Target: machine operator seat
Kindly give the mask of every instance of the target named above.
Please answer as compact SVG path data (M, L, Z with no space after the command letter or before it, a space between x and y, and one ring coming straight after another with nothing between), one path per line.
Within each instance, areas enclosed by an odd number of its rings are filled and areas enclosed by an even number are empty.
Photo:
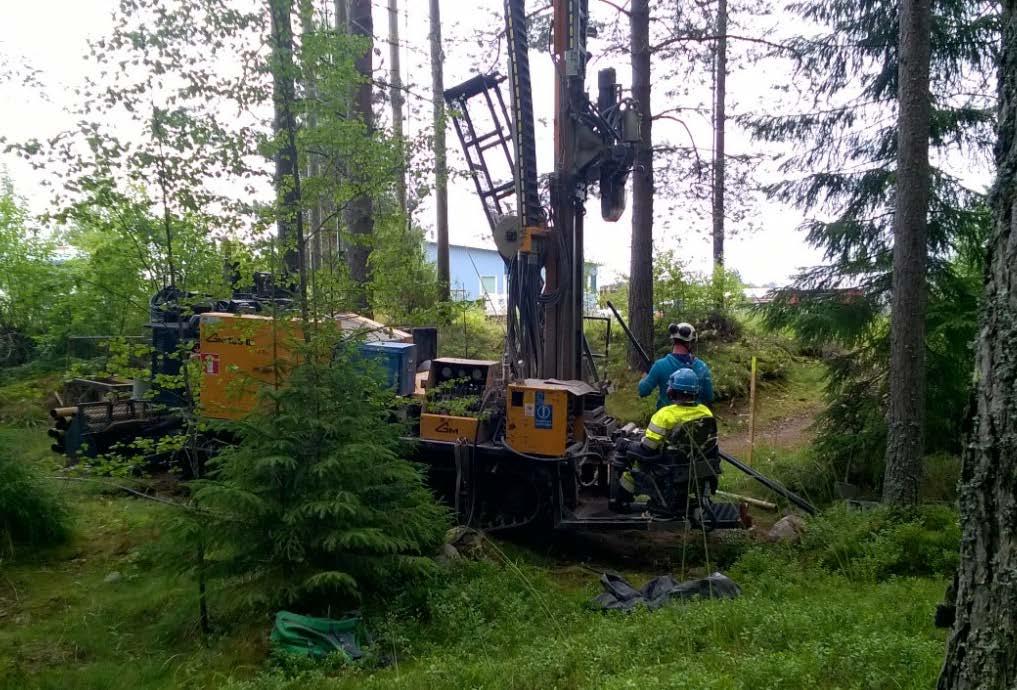
M716 419L712 417L704 417L677 426L670 433L665 454L671 462L675 464L688 463L694 461L709 461L718 459L718 431Z
M662 465L677 465L688 464L694 460L698 462L716 462L718 458L718 435L716 419L712 417L705 417L676 426L670 433L667 440L666 447L655 453L634 442L628 444L626 459L630 465L634 462L654 463Z
M687 510L689 493L706 500L718 489L718 477L721 473L716 418L708 417L695 420L679 425L670 432L666 445L662 452L654 454L641 445L634 442L628 443L624 457L614 469L616 477L627 470L637 477L636 482L651 498L651 506L669 506L673 509ZM633 498L616 486L612 486L613 504L624 506ZM637 479L640 474L645 479Z

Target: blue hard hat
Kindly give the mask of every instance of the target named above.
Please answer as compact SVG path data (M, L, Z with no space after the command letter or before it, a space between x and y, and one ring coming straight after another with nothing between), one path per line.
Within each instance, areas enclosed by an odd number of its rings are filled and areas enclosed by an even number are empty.
M698 376L691 368L683 368L676 371L669 377L668 384L668 390L694 396L699 395L700 385Z

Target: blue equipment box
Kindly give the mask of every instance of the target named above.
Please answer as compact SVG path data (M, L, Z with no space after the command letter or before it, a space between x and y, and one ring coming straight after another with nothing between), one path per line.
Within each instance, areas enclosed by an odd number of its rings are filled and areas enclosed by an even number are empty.
M361 350L365 356L379 363L384 369L386 382L398 395L405 396L411 395L415 392L416 360L416 345L411 343L378 341L365 343L361 346Z

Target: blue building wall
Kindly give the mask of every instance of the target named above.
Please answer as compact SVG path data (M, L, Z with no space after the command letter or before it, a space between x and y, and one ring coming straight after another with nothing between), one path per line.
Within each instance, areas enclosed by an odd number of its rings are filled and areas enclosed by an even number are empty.
M449 250L450 278L450 287L453 299L479 300L484 298L483 285L487 284L487 292L492 296L502 296L507 294L507 280L504 261L494 248L481 248L450 245ZM587 263L588 282L586 289L586 298L595 308L598 291L596 264ZM432 263L436 262L437 250L436 243L429 241L425 243L426 258Z

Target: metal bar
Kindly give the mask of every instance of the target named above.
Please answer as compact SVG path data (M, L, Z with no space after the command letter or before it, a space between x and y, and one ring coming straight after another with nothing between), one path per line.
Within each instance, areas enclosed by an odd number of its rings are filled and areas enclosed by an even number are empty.
M769 478L724 452L720 450L719 454L720 458L726 461L744 473L751 477L775 493L785 498L795 505L811 515L815 515L818 511L813 505L803 498L792 492L775 480Z
M582 340L583 350L586 357L595 381L599 386L601 383L601 379L595 363L594 355L591 350L588 340L584 333L582 336Z
M639 355L645 366L647 372L652 366L652 361L645 351L633 335L628 326L618 311L610 301L606 303L613 313L629 340L632 346Z

